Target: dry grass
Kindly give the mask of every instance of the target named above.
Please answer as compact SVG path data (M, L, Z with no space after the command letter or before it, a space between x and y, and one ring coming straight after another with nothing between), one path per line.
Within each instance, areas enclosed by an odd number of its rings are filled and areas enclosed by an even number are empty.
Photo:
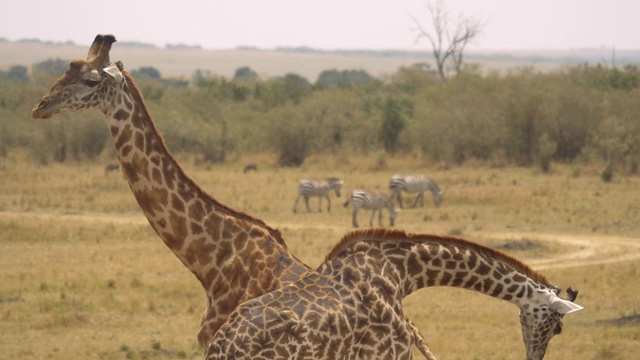
M556 167L550 176L522 168L493 169L482 165L440 171L416 158L388 158L378 155L350 159L343 157L309 159L300 169L275 168L272 155L240 157L225 165L196 166L188 159L182 159L186 171L221 202L255 215L281 230L292 251L302 260L315 267L333 245L351 226L351 210L341 207L345 197L354 187L386 191L387 180L396 172L425 173L435 179L445 192L443 205L436 209L427 195L424 208L402 210L396 224L407 231L452 234L501 248L541 270L552 282L563 287L573 286L581 291L579 302L586 310L566 317L564 334L553 339L548 352L548 359L633 359L640 340L637 322L622 326L609 321L638 314L640 307L637 280L640 274L640 239L640 203L638 199L639 178L617 178L611 183L602 183L594 169L574 167ZM107 163L36 166L15 155L3 161L8 167L0 176L0 359L72 359L87 358L110 359L202 358L195 337L206 299L196 280L161 242L146 223L120 173L104 174L103 166ZM476 293L444 288L421 290L404 301L406 310L422 330L437 356L443 359L521 359L524 355L516 307ZM297 216L292 213L297 181L304 177L323 177L338 176L346 181L341 199L332 198L332 212L317 213L317 199L311 201L313 212L308 214L300 202ZM242 167L249 162L259 163L259 171L243 175ZM364 225L370 216L362 211L359 220Z

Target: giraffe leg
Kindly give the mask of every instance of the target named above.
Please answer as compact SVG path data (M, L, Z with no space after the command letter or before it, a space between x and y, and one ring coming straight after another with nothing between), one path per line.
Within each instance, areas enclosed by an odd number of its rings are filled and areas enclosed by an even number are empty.
M414 335L415 339L415 345L420 351L427 360L438 360L435 356L430 350L428 345L426 341L415 324L405 316L405 318L408 322Z

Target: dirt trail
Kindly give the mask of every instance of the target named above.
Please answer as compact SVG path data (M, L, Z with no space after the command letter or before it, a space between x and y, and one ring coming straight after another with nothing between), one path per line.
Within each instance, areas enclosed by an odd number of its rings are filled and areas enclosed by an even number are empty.
M481 233L480 236L502 239L527 238L532 238L540 241L551 242L558 242L567 245L574 250L563 252L553 256L542 259L534 259L526 262L537 270L564 268L620 262L636 260L640 259L640 238L628 238L612 236L571 235L543 233L501 232L499 233Z
M553 256L540 259L533 259L526 262L537 270L564 268L640 260L640 238L629 238L613 236L570 235L545 233L507 232L499 232L493 233L481 232L473 235L484 238L505 239L531 238L539 241L550 242L558 242L566 245L574 250L563 252ZM125 214L83 213L65 214L34 212L6 212L0 211L0 219L37 219L48 220L59 218L81 222L96 222L147 225L147 221L142 214ZM295 229L314 227L295 223L274 223L270 226L282 229L286 228ZM324 224L315 227L326 230L330 227ZM342 227L336 227L335 231L344 229Z

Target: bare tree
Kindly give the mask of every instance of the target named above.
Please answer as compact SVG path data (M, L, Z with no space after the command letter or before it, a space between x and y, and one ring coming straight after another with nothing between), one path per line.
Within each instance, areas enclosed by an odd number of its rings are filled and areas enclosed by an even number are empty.
M466 46L474 40L481 32L484 25L481 21L459 14L457 19L453 20L450 12L446 10L442 0L437 0L436 2L428 4L427 7L431 15L432 29L425 28L421 22L415 17L411 16L417 28L415 30L418 34L416 38L416 42L423 38L427 38L431 45L438 71L442 79L446 79L446 64L449 59L453 62L453 68L458 75L461 72L463 60L463 56Z

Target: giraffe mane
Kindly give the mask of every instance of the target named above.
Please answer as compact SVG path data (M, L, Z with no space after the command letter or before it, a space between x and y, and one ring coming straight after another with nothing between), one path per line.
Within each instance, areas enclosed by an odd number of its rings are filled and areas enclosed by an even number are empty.
M547 286L551 286L545 276L536 271L521 261L505 253L471 241L455 237L426 234L419 234L407 233L401 230L377 228L369 228L367 229L360 229L351 231L343 236L326 257L324 263L329 262L339 257L341 253L354 244L361 241L384 242L401 242L432 243L449 244L472 250L478 252L487 257L503 262L532 279Z
M286 249L288 248L281 234L280 230L272 228L261 220L243 212L235 210L219 202L204 190L187 175L172 155L167 150L166 155L175 165L178 173L186 180L188 186L195 191L199 192L219 210L227 214L245 221L255 224L264 229L281 245ZM147 108L142 95L130 73L124 69L121 74L123 74L130 93L134 98L134 100L143 108L139 109L151 120L151 116ZM164 139L153 121L149 122L152 130L162 142L163 146L166 148L165 140Z

